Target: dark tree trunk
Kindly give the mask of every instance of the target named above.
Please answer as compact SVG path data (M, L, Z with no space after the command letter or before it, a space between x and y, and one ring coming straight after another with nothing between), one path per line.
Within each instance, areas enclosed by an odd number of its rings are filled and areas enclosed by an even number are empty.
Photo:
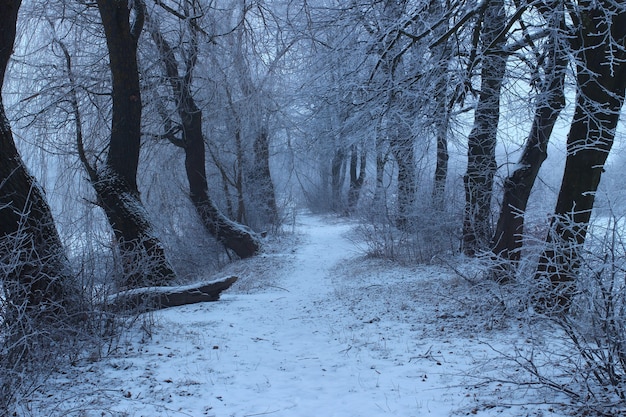
M196 104L191 92L191 86L193 67L196 59L191 59L191 66L187 68L185 78L179 75L176 57L172 49L156 27L152 27L150 32L159 50L176 101L177 111L182 123L182 139L173 141L185 150L185 165L187 177L189 184L190 198L205 228L220 242L227 248L233 251L241 258L247 258L256 254L260 248L260 243L252 231L246 227L232 221L222 214L209 196L206 175L206 156L204 138L202 128L202 112ZM192 53L195 53L195 37L192 41Z
M340 211L343 207L342 191L345 177L345 172L346 152L343 147L339 147L335 150L331 164L331 208L336 211Z
M37 315L32 320L52 319L57 321L66 317L80 308L80 294L77 286L73 285L71 269L43 192L34 179L28 172L17 150L1 98L3 82L8 62L12 53L16 32L17 15L20 4L20 0L0 0L0 260L5 297L15 309ZM14 319L13 315L20 313L5 311L7 323Z
M366 165L367 153L363 144L360 153L357 145L354 143L351 147L350 162L349 173L350 171L350 182L348 196L347 208L346 210L348 215L352 214L356 209L360 195L361 190L365 180L366 170Z
M596 2L586 1L580 3L579 25L574 43L577 62L577 95L575 112L567 140L567 156L564 174L547 243L538 265L537 279L548 287L547 292L541 299L547 309L555 308L567 312L572 297L576 291L576 276L580 261L580 252L584 243L597 189L602 175L604 164L614 141L615 132L623 104L626 84L626 52L615 45L623 44L626 33L626 10L615 11L612 1Z
M489 0L482 22L481 40L482 48L481 92L475 112L474 126L468 138L468 164L464 181L466 201L464 213L462 249L466 255L473 256L480 250L487 249L491 238L491 203L494 177L497 167L495 156L499 118L499 110L501 89L506 67L507 58L504 49L506 38L503 33L506 23L503 0Z
M133 289L120 292L109 296L106 301L106 308L115 312L133 313L151 311L172 307L186 305L203 302L209 302L218 301L221 293L231 287L238 279L235 275L210 282L201 282L183 286L169 287L145 287L138 289Z
M144 6L141 0L124 1L120 0L97 0L107 42L112 78L113 101L112 124L109 149L105 166L96 173L97 179L93 184L101 204L112 227L120 248L127 286L164 285L176 276L167 259L159 241L152 233L148 216L140 200L136 180L138 165L141 134L141 120L142 106L140 92L139 75L136 56L138 39L142 30L144 18Z
M447 134L448 126L448 120L444 120L437 128L436 147L436 164L434 176L434 180L432 198L434 208L443 210L444 206L445 192L447 180L448 168L448 159L449 159Z
M270 158L270 137L267 127L263 126L256 135L254 143L254 164L253 173L254 177L251 183L252 187L252 194L256 201L259 203L262 219L272 225L277 226L280 222L279 211L276 202L274 185L271 176L270 166L269 162Z
M546 13L548 26L553 29L551 39L547 42L543 68L544 78L539 89L535 106L535 113L532 126L517 168L504 182L504 192L500 214L492 241L492 250L499 260L505 262L501 266L509 265L509 261L517 262L520 257L520 250L522 246L524 227L524 215L531 192L541 166L547 157L547 145L559 115L565 104L564 86L567 67L567 50L563 37L565 30L564 14L562 7ZM507 274L495 278L506 280Z

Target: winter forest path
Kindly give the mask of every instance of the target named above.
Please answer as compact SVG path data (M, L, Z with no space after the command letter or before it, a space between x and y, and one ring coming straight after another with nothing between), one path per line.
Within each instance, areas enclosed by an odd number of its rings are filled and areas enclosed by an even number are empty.
M224 272L241 278L217 303L202 303L157 311L140 318L135 332L118 341L114 351L98 361L85 360L51 378L46 388L28 404L29 412L23 416L186 416L247 417L268 415L274 417L366 417L399 416L403 417L468 415L501 416L502 410L518 415L537 415L492 405L500 401L511 403L514 394L503 395L504 387L473 389L471 375L498 367L491 345L503 350L511 347L501 333L489 333L489 346L479 341L486 334L481 320L469 320L467 289L460 279L441 267L430 265L402 267L388 261L365 258L352 239L355 223L329 216L299 215L294 229L298 244L275 242L264 255L229 265Z

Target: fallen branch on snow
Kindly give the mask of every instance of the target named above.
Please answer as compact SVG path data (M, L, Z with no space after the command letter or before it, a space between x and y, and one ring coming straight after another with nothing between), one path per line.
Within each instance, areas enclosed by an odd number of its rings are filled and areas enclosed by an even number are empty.
M210 302L219 300L221 292L227 289L237 281L238 277L231 276L208 282L201 282L183 286L162 286L146 287L127 290L116 293L108 297L105 303L108 309L118 312L124 312L140 310L143 311L152 311L172 307L203 302Z

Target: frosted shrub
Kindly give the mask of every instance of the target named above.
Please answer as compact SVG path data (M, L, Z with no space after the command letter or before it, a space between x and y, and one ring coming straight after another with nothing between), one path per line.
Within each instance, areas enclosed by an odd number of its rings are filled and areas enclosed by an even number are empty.
M509 357L524 369L531 378L523 384L549 388L567 396L586 413L591 412L601 415L617 415L619 410L626 410L626 247L623 237L625 219L611 216L596 220L590 227L584 249L581 254L569 311L547 311L531 321L532 330L543 329L544 340L533 340L532 349L521 349ZM529 289L530 302L536 302L537 294L546 295L534 280L519 278L519 286Z
M596 221L592 226L587 241L588 250L583 256L572 310L569 315L555 318L556 323L562 328L581 357L580 367L575 370L583 391L580 396L595 404L597 408L626 407L626 249L622 234L625 220L612 217Z
M408 227L397 228L395 218L385 210L367 214L358 230L366 246L367 253L372 256L381 257L403 262L411 262L428 263L440 256L450 255L457 252L459 247L458 226L460 222L457 214L448 209L438 210L427 206L417 209Z

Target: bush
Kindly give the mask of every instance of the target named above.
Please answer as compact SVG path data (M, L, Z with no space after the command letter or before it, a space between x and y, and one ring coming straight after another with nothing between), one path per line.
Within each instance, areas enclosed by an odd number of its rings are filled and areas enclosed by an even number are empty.
M402 262L417 263L429 263L442 256L451 256L459 251L459 230L457 226L461 222L458 215L452 207L445 210L438 210L428 206L417 208L411 219L411 223L408 227L398 228L395 224L396 220L386 208L365 214L361 225L358 229L358 233L365 243L368 255Z
M568 311L542 311L530 316L528 332L534 335L530 346L526 344L511 353L502 353L506 358L514 362L517 367L526 371L527 379L508 382L534 387L548 388L568 397L584 416L591 414L611 416L622 415L626 407L626 247L623 234L626 226L626 219L613 215L597 219L589 228L585 246L580 253L580 263L577 267L575 286ZM509 296L518 297L525 292L527 297L518 299L523 310L532 311L538 295L545 296L545 291L535 279L533 268L519 269L517 283L510 286Z

